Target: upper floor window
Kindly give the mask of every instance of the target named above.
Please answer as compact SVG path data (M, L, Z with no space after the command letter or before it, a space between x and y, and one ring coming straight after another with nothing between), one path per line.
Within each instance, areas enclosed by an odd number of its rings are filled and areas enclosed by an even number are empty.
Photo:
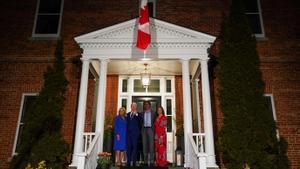
M61 22L63 5L63 0L38 0L37 8L36 13L33 31L32 37L58 37L60 33Z
M15 141L13 150L13 154L17 153L19 150L20 146L22 142L22 137L21 137L23 132L26 116L28 116L28 111L34 104L38 96L37 97L37 93L29 93L27 94L23 94L21 103L19 116L18 125L17 125Z
M261 8L260 4L260 0L244 0L245 6L245 13L250 23L251 29L252 27L252 32L254 33L256 37L265 37L264 29L263 24Z
M156 7L156 3L154 2L157 0L148 0L148 4L149 16L150 17L154 18L156 15L156 10L155 12Z
M274 101L273 94L264 94L264 96L266 103L268 107L269 112L271 113L273 118L276 123L277 121L275 106ZM277 128L276 133L277 133L277 137L279 140L279 132Z

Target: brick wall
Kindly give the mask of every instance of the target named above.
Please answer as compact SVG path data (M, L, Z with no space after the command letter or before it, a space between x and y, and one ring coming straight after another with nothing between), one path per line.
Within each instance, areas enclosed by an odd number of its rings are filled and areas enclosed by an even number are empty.
M0 107L1 108L0 121L1 126L0 129L0 168L3 169L7 168L8 161L10 160L12 153L13 145L15 137L21 103L22 95L24 93L37 93L40 91L43 81L43 73L51 62L47 61L42 62L33 63L24 62L20 63L16 62L0 62ZM63 113L63 123L62 132L67 142L71 143L73 135L74 123L74 119L76 107L78 87L77 79L70 80L73 73L69 71L72 69L72 64L66 62L66 72L70 73L67 77L70 83L67 90L66 97L65 107Z

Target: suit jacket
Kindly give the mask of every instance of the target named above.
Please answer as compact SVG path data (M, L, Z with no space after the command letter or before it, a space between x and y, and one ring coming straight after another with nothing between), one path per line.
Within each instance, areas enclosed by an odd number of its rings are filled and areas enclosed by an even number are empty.
M141 115L142 114L138 113L134 115L132 116L134 117L130 117L131 112L128 112L126 116L127 124L127 135L130 136L139 136L141 129Z
M156 113L151 110L151 121L152 125L151 123L151 127L154 131L154 125L156 117ZM141 113L142 127L144 127L144 116L145 112L143 112Z

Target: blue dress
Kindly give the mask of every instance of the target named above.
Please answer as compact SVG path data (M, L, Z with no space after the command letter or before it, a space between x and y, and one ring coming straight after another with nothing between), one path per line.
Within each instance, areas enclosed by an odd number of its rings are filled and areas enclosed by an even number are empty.
M119 115L117 115L114 120L114 146L113 148L116 152L116 150L120 150L122 151L126 150L126 133L127 125L126 118ZM118 134L120 137L120 138L118 141L117 136Z

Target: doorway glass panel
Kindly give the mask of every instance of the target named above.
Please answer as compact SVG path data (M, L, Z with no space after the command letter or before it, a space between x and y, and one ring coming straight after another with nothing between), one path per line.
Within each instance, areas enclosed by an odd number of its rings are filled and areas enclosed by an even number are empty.
M158 80L151 80L150 84L148 88L148 92L160 92L160 81Z
M152 112L153 110L155 113L157 108L160 104L161 106L161 97L159 96L134 96L133 95L132 100L137 103L137 106L138 112L143 112L143 102L146 101L150 101L151 105Z
M166 108L167 123L167 132L172 132L172 101L171 99L167 99L166 102L167 103Z
M172 92L171 87L171 80L167 79L166 82L166 91L167 93L171 93Z
M146 92L146 89L144 88L143 87L140 79L135 79L134 82L134 92Z
M150 85L148 87L148 92L160 92L160 80L158 79L153 79L150 81ZM146 92L146 88L144 88L140 79L135 79L134 82L134 92Z

